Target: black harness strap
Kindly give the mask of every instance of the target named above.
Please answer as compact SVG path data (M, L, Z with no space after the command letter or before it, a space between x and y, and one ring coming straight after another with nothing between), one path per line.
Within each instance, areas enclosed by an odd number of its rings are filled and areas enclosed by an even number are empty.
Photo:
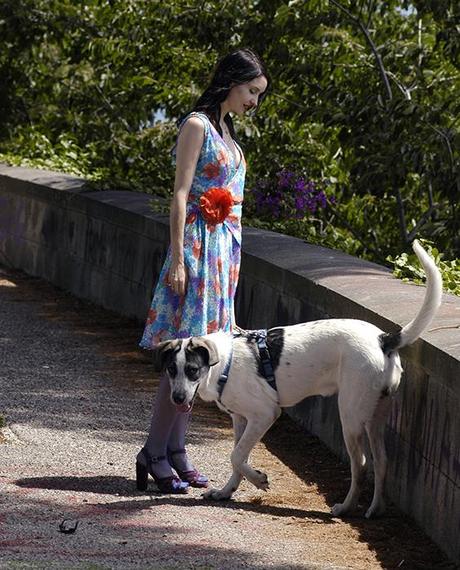
M271 388L277 391L276 380L270 352L266 341L267 339L267 329L261 329L254 331L249 331L245 333L234 333L233 338L244 336L250 341L255 341L258 347L264 377ZM233 342L232 344L230 354L227 360L224 370L217 381L218 399L219 403L221 400L222 394L228 379L228 376L232 361L233 351Z
M267 329L262 329L255 332L255 340L258 346L259 351L259 355L261 360L263 371L264 376L271 387L277 392L276 380L273 367L272 360L268 346L266 341L267 339Z
M222 394L228 379L228 376L232 361L233 351L233 340L232 343L229 356L226 363L224 370L220 376L217 382L218 399L219 403L221 400Z

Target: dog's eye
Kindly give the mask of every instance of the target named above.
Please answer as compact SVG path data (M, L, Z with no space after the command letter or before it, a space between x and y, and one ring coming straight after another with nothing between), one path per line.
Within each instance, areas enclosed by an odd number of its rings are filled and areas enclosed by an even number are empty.
M188 366L186 369L186 371L187 375L191 378L196 378L199 374L199 368L195 366Z
M175 376L177 373L177 366L175 363L171 363L167 368L167 370L170 375L171 376Z

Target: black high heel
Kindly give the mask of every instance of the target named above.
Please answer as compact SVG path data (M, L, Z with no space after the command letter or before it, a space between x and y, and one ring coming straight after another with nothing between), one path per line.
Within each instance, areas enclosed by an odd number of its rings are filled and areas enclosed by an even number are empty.
M142 448L136 460L136 488L140 491L146 491L148 487L148 475L150 474L154 480L160 492L170 494L184 494L188 492L189 483L183 481L177 476L158 477L153 471L152 465L166 459L166 456L150 456L146 449ZM138 460L141 456L142 461Z
M143 465L136 459L136 486L137 490L142 491L146 491L148 486L148 470L147 465Z

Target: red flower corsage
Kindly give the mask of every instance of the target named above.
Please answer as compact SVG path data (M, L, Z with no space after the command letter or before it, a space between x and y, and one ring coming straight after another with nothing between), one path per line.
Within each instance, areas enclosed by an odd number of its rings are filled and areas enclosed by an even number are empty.
M227 188L212 187L201 196L199 206L203 217L206 222L213 225L221 223L227 218L234 204L233 196Z

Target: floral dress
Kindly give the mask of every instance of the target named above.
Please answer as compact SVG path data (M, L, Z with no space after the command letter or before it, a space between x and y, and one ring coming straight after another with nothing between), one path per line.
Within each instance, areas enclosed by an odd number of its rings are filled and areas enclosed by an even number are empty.
M150 350L160 342L168 339L202 335L218 331L232 332L234 297L238 281L241 252L241 216L246 166L242 151L235 143L239 156L239 162L218 132L204 113L193 112L186 117L181 127L190 116L200 117L204 125L204 139L188 198L184 234L184 259L188 272L188 284L186 294L182 296L175 294L167 284L171 262L171 247L168 252L156 286L140 346Z

